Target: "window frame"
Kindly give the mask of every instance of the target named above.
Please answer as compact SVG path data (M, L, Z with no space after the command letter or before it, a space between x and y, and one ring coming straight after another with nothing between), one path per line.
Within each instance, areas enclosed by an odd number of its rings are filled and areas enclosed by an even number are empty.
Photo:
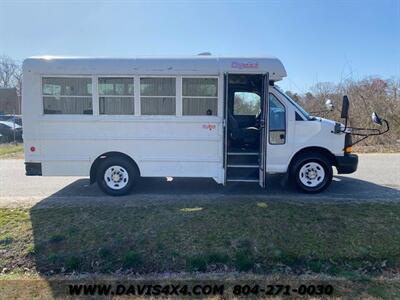
M76 74L71 75L67 74L60 75L58 74L41 74L40 77L40 83L41 111L41 115L46 117L50 116L54 117L55 116L60 116L79 117L83 116L88 117L92 116L92 118L95 114L94 105L95 107L95 91L94 76L92 75L82 74L84 75ZM43 90L43 78L89 78L91 81L91 95L89 96L78 96L74 95L66 96L61 96L61 95L58 97L66 97L75 98L84 97L91 98L91 105L92 113L90 114L46 114L44 111L44 98L42 97L53 97L55 96L48 95L44 95Z
M203 75L205 76L199 75L183 75L181 76L180 77L180 94L181 110L180 112L181 116L186 118L189 117L195 117L199 118L204 117L219 117L219 113L220 85L220 77L216 75ZM183 80L184 78L193 79L217 79L217 95L212 97L208 96L184 96L183 93ZM215 98L217 102L217 110L216 115L184 115L183 112L183 98L205 98L203 99L211 98Z
M271 91L269 91L268 100L268 144L274 146L281 146L287 144L288 130L288 108L284 101L283 101L275 94ZM270 132L273 131L281 131L279 130L271 130L270 127L270 109L269 96L272 95L273 95L278 101L285 109L285 142L283 143L277 144L271 143L270 136Z
M137 109L136 104L137 100L135 94L136 96L136 80L137 76L133 74L134 75L97 75L92 77L95 79L96 85L95 90L96 88L97 108L98 108L97 115L101 117L106 116L123 116L127 117L132 116L137 116ZM133 85L133 91L132 95L101 95L99 91L99 79L101 78L130 78L134 81L132 81ZM121 98L133 98L134 112L133 114L101 114L100 111L100 97Z

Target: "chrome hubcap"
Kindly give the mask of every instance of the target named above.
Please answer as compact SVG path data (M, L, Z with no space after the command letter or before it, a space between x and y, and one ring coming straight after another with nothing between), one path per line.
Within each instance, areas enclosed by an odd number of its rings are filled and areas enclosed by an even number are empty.
M306 164L300 169L299 176L300 180L305 186L310 187L315 187L321 183L324 180L325 176L325 172L323 167L318 163L314 162L311 162Z
M115 190L118 190L123 188L128 184L129 178L128 171L127 173L126 169L120 166L111 166L105 171L104 175L104 179L108 187Z

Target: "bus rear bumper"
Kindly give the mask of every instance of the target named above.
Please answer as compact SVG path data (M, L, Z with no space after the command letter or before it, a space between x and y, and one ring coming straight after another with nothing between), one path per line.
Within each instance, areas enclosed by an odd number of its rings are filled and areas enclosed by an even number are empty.
M25 162L25 166L26 176L42 176L42 167L41 163L29 162Z
M354 172L357 170L358 162L358 156L355 154L349 154L347 153L343 156L336 156L336 167L339 174L349 174Z

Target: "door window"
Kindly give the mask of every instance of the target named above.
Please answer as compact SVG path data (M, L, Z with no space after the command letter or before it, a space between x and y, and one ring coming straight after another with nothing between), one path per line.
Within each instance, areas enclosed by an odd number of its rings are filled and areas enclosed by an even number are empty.
M260 97L258 94L251 92L235 92L234 95L234 110L233 108L234 115L240 115L255 116L259 114L260 110Z
M286 139L286 111L285 107L273 94L269 94L269 140L270 144L284 144Z

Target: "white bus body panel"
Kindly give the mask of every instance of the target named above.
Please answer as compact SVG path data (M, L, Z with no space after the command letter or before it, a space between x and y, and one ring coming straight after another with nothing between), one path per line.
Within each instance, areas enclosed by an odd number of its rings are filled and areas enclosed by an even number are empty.
M42 162L42 176L89 176L90 168L95 159L106 152L121 152L131 157L137 164L142 176L162 177L166 176L183 177L208 177L213 178L219 183L223 182L223 149L222 106L218 108L219 116L144 116L84 115L44 115L43 110L41 92L41 74L25 72L24 77L23 104L25 161L30 162ZM222 99L223 94L220 90L218 97ZM36 148L35 152L29 151L32 146ZM219 89L224 88L221 83Z
M185 58L141 58L133 59L81 58L45 58L31 58L24 61L23 68L24 73L23 104L25 155L26 162L41 162L43 176L88 176L93 162L101 155L108 152L121 152L131 157L137 164L142 176L208 177L213 178L219 183L224 182L223 159L223 72L231 72L260 73L270 71L276 81L287 75L281 62L275 58L217 58L207 57ZM137 100L139 91L138 84L141 76L176 76L178 88L183 76L208 76L219 77L218 106L218 116L182 116L182 100L177 87L177 116L140 116L140 107ZM41 76L88 76L92 78L93 86L93 115L44 115L41 91ZM98 76L133 76L135 81L135 116L124 116L98 115L98 97L95 88ZM35 152L30 151L31 147L35 147Z
M51 75L122 75L205 75L214 75L226 73L255 74L264 74L268 72L270 75L270 80L278 81L287 76L286 71L280 60L274 57L227 57L221 58L205 56L197 56L199 57L179 58L83 58L53 57L34 57L24 60L23 67L24 72L30 72L38 74Z
M287 75L281 62L275 58L216 58L200 57L183 59L151 59L147 58L135 59L37 58L25 59L23 66L23 82L22 103L24 131L25 162L41 162L43 176L88 176L93 162L101 155L108 152L121 152L131 157L137 164L142 176L155 177L171 176L176 177L205 177L212 178L219 183L223 183L225 177L223 162L224 141L223 134L224 73L262 74L268 72L271 80L278 81ZM177 87L176 104L177 116L141 116L137 110L138 84L140 76L171 76L176 77L178 88L183 76L218 77L218 116L182 116L182 98ZM344 135L332 134L334 122L322 119L314 121L295 122L295 108L272 88L270 90L286 106L286 143L282 145L267 145L267 172L286 173L291 158L302 148L318 146L325 148L335 155L343 155ZM92 78L93 86L93 115L44 115L41 88L43 76L87 76ZM129 76L135 79L135 115L99 115L98 107L97 80L98 76ZM35 147L35 152L30 151L31 147Z

